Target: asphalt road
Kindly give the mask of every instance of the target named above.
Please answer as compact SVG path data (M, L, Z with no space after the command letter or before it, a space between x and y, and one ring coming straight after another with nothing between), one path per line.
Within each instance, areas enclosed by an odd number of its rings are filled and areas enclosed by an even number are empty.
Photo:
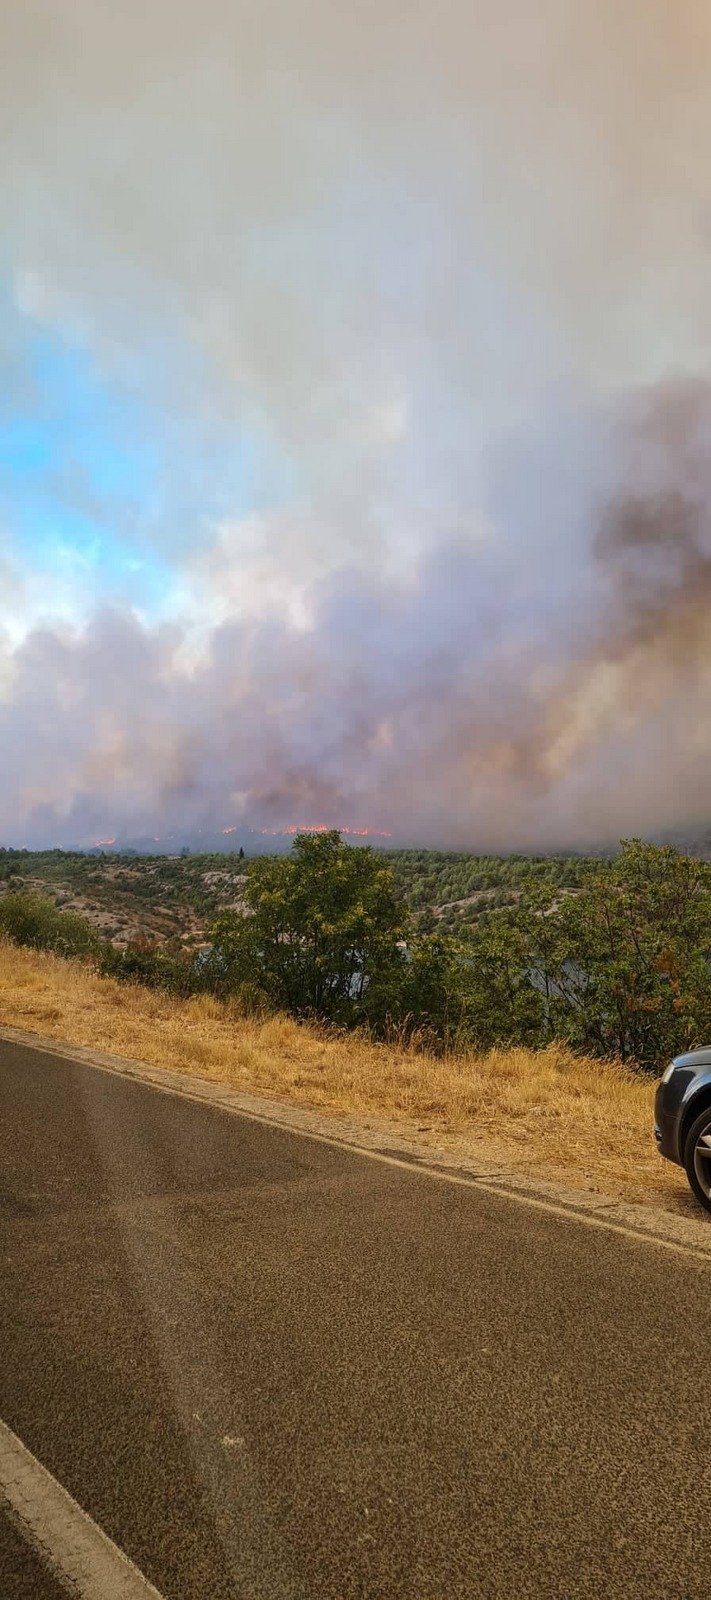
M4 1512L0 1511L0 1594L3 1600L66 1600L66 1590L53 1576L36 1550L24 1539L16 1526Z
M169 1600L519 1600L624 1600L708 1600L711 1595L711 1268L700 1261L468 1187L460 1187L24 1048L0 1042L0 1417ZM5 1600L46 1591L32 1586L31 1557L7 1526L0 1535L0 1593Z

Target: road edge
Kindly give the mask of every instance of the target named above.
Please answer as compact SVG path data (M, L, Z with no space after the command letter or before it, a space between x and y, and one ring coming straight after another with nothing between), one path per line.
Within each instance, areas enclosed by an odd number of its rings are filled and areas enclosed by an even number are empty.
M33 1031L0 1024L0 1039L66 1060L88 1065L152 1088L266 1123L288 1132L349 1149L365 1157L414 1170L425 1176L475 1187L550 1212L670 1249L711 1264L711 1227L703 1214L697 1219L679 1217L657 1208L567 1188L541 1179L527 1177L477 1152L469 1157L407 1139L397 1125L380 1119L362 1119L239 1090L206 1078L62 1041Z
M162 1600L158 1590L4 1422L0 1419L0 1505L7 1508L19 1531L62 1585L69 1585L68 1592L84 1600Z

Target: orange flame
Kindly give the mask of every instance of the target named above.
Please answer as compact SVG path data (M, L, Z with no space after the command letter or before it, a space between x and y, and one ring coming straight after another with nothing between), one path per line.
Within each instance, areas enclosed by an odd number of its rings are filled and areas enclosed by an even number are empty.
M325 824L301 825L288 825L278 828L265 828L257 830L260 836L272 837L293 836L301 833L322 834L332 831L331 827ZM366 838L391 838L392 834L386 831L378 830L367 827L361 828L353 828L346 825L337 825L335 830L341 834L349 837Z

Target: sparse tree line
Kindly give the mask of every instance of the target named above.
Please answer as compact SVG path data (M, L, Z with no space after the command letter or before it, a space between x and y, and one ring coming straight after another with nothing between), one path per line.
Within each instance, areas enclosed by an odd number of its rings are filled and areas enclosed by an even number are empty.
M439 1050L484 1048L498 1044L542 1045L557 1037L588 1053L618 1057L655 1071L673 1054L711 1039L711 866L671 849L628 840L613 861L554 863L551 873L538 860L529 873L518 871L516 904L482 911L465 940L457 940L408 908L389 860L370 848L348 846L335 833L297 836L290 856L253 859L244 888L244 912L223 911L209 930L210 948L196 955L179 947L139 943L121 950L102 940L86 918L57 910L50 901L21 891L0 898L0 931L18 943L92 960L102 973L184 995L205 992L235 997L245 1009L284 1010L299 1018L317 1018L341 1028L364 1027L378 1037L396 1037Z

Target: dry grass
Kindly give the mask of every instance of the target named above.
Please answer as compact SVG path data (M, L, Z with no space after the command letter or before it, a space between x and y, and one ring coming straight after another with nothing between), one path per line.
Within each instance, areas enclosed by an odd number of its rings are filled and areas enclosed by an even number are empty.
M568 1185L687 1211L690 1207L684 1175L659 1159L651 1137L653 1085L620 1066L577 1057L561 1045L538 1051L516 1048L442 1059L368 1042L356 1036L332 1038L282 1016L265 1020L244 1019L231 1007L206 996L183 1002L150 990L100 977L86 966L0 942L0 1022L253 1091L330 1110L391 1120L422 1141L461 1151L476 1147L520 1172L565 1181Z

